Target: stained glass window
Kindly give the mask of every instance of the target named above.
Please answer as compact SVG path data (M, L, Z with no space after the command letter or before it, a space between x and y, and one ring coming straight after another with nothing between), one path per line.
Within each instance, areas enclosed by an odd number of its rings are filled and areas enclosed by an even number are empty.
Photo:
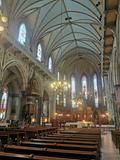
M48 116L48 101L44 101L43 104L43 114L45 117Z
M82 95L85 96L83 97L87 99L87 80L86 76L83 76L82 79Z
M71 96L72 104L72 108L75 108L76 106L75 102L74 101L75 97L76 99L76 91L75 78L73 74L71 77Z
M48 68L51 73L52 71L52 59L53 58L49 57L48 62Z
M97 81L97 77L96 73L93 77L94 91L94 96L95 102L94 100L96 108L98 108L98 90Z
M37 49L37 58L40 62L41 61L42 55L42 51L41 44L38 44Z
M1 100L0 109L0 119L5 119L5 115L6 111L7 103L8 92L6 88L4 88L3 93Z
M25 45L26 39L26 27L24 23L22 23L19 28L18 41L21 43L19 44Z
M66 103L66 94L64 94L63 99L63 103L65 108L67 104Z
M2 0L0 0L0 6L2 6Z
M61 104L60 103L60 97L57 93L56 100L57 105Z

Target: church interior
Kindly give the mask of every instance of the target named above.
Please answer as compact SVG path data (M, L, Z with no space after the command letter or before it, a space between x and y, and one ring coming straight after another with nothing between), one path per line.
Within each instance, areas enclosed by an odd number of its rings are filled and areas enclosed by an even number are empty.
M0 160L26 160L30 159L39 160L68 160L72 159L77 160L120 160L120 70L119 72L120 63L120 0L0 0Z

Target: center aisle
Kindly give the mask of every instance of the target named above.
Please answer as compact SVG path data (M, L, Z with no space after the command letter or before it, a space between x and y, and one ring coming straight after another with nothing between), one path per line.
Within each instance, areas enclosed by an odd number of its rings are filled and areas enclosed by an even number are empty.
M102 154L102 160L120 160L120 156L118 148L117 150L112 140L111 132L110 131L106 131L105 134L102 135L102 146L101 150Z

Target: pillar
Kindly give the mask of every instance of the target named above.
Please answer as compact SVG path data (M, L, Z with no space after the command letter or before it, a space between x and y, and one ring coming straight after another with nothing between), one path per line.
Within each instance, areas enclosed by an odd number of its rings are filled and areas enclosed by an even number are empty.
M42 125L43 121L43 97L38 97L36 98L38 102L38 108L37 119L37 123L40 125Z

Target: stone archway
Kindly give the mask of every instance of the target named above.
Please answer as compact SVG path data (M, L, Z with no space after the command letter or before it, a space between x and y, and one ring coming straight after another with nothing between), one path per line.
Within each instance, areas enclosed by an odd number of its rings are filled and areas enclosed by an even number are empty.
M3 91L6 87L7 89L8 94L7 98L6 115L4 119L9 120L19 120L21 109L22 103L21 105L22 99L22 94L21 94L24 88L25 83L26 83L25 79L25 75L23 69L22 71L22 67L19 64L15 63L11 63L13 64L8 64L6 68L4 68L4 73L2 79L2 85Z

